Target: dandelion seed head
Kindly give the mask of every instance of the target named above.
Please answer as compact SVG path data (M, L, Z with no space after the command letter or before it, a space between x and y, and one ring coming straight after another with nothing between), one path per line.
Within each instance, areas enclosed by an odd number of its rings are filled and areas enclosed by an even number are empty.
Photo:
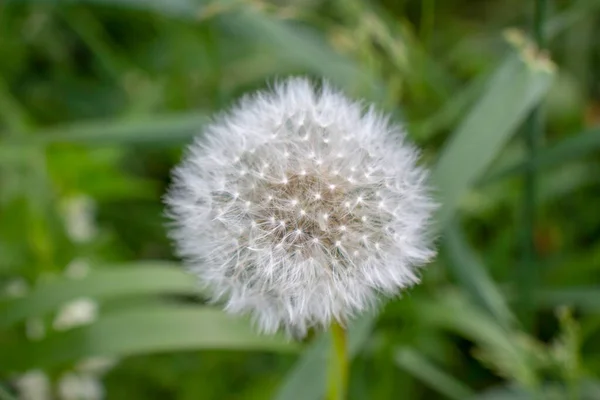
M191 145L183 162L174 170L174 182L166 198L168 213L174 223L171 232L179 254L217 301L223 303L227 311L237 314L251 314L261 331L271 333L280 330L301 338L311 327L328 326L334 319L344 323L353 316L375 305L381 297L393 296L418 281L417 270L435 255L427 228L434 207L426 185L426 170L416 165L418 150L406 141L401 128L390 123L386 117L349 99L326 84L317 90L307 79L295 78L280 83L271 90L244 98L235 108L204 129L204 134Z

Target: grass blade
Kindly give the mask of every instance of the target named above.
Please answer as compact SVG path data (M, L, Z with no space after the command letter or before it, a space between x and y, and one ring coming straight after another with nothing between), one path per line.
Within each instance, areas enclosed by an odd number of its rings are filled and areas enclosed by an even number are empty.
M537 303L544 307L549 307L553 308L566 305L569 306L573 306L585 311L593 313L600 313L600 286L587 286L585 287L574 287L562 289L544 289L539 291L537 295Z
M407 347L397 350L395 357L396 364L401 368L425 383L430 387L446 397L455 400L464 400L469 398L475 394L470 388L434 365L413 349Z
M536 215L538 191L538 177L536 171L532 169L527 169L523 177L520 240L520 264L516 270L516 285L519 299L519 303L516 311L523 325L532 331L534 323L534 289L539 280L539 269L537 265L537 256L535 246ZM523 141L527 152L528 159L535 159L543 137L545 128L545 119L543 115L541 106L537 105L532 110L526 122ZM542 50L546 49L546 39L543 33L546 20L548 5L546 0L535 0L533 7L533 21L532 28L536 47Z
M444 234L444 243L451 261L450 268L460 283L472 297L476 304L481 304L503 327L507 328L513 325L515 320L503 296L487 273L485 269L477 259L458 226L452 223L446 230Z
M600 149L600 128L593 128L572 136L556 144L545 149L541 149L533 160L527 161L523 160L512 165L500 171L491 174L480 181L483 185L519 175L529 170L535 170L555 166L564 163L568 161L577 159Z
M21 142L16 143L45 145L55 143L73 143L94 145L107 144L134 144L157 143L169 144L174 143L178 144L188 140L200 132L202 127L209 120L204 114L190 113L189 114L165 115L158 117L149 117L145 119L127 121L119 120L96 121L87 123L79 123L37 132Z
M123 311L103 317L91 325L50 336L45 340L11 348L4 358L3 368L22 370L30 368L45 368L94 356L121 356L185 350L214 349L276 351L288 352L297 350L297 345L278 336L268 336L256 334L247 321L230 316L219 310L207 307L187 306L178 305L153 307Z
M449 128L458 121L465 109L471 106L481 94L490 78L489 73L485 73L467 84L457 93L452 96L443 106L432 115L424 120L413 124L410 130L414 136L420 140L430 140L438 134Z
M438 215L438 222L442 225L447 223L462 195L488 167L498 152L506 143L511 135L524 119L532 108L540 101L543 95L549 88L553 73L539 65L525 62L516 56L509 59L500 66L483 96L458 128L446 145L431 175L440 193L442 207Z
M365 98L373 100L384 98L383 84L377 82L357 65L330 48L325 39L301 26L289 24L267 16L253 9L246 9L241 12L231 13L221 19L228 28L241 35L257 38L275 49L287 60L296 65L331 81L352 94L359 94Z
M53 282L40 285L25 297L0 303L0 327L6 327L32 316L38 316L56 309L70 300L82 297L89 297L99 300L131 295L166 294L180 293L191 294L199 292L192 277L180 269L167 263L144 262L113 269L100 269L92 271L84 278L78 279L61 278Z
M492 318L458 292L441 293L436 301L423 301L415 305L424 321L432 326L456 333L478 344L478 351L489 360L494 360L494 367L505 375L527 386L533 386L539 383L539 376L531 355L531 349L523 339L523 333L513 329L506 329L500 325Z
M153 12L167 16L183 18L188 19L192 19L200 15L204 1L190 0L171 0L167 1L157 0L27 0L26 3L35 4L44 4L56 6L62 6L72 4L97 4L95 5L118 7L124 9ZM5 4L16 3L21 3L24 1L18 0L6 0Z

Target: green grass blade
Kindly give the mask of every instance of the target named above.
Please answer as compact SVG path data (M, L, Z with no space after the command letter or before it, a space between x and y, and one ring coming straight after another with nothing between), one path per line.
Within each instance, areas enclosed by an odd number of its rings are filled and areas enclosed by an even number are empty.
M397 350L394 358L398 366L425 383L430 387L446 397L455 400L464 400L469 398L475 394L472 389L437 367L413 349L406 347Z
M92 270L86 277L79 279L60 278L55 281L45 284L41 284L25 297L6 301L0 303L0 327L5 327L33 316L39 316L56 309L70 300L82 297L89 297L98 300L113 298L121 296L159 294L190 294L199 293L193 278L180 269L168 263L148 262L141 262L130 265L124 265L120 268Z
M279 336L258 335L246 320L235 318L226 314L221 310L205 307L176 305L178 306L155 306L118 312L102 317L91 325L52 335L40 342L30 342L7 350L3 368L22 370L33 367L45 368L94 356L115 356L119 357L142 354L187 350L219 349L224 350L244 350L290 352L297 350L297 345Z
M509 59L501 65L483 95L445 146L438 162L433 170L432 177L440 193L440 199L442 206L438 215L438 222L442 225L447 223L461 197L480 175L484 173L498 152L507 142L511 135L549 88L553 75L548 69L526 62L516 56Z
M586 286L584 287L576 287L556 289L543 289L538 292L537 296L537 302L540 306L553 308L561 306L573 306L585 311L593 313L600 313L600 286Z
M326 78L350 93L374 100L381 100L384 96L383 85L375 80L356 64L334 51L321 36L301 26L297 26L277 20L255 10L248 9L224 16L222 23L238 34L249 37L254 37L278 51L281 57L302 68Z
M29 144L74 143L95 145L104 144L115 144L119 145L127 144L162 143L168 144L185 142L200 132L203 126L209 120L204 114L190 113L189 114L167 115L136 120L125 121L117 119L74 124L37 132L26 139L16 143Z
M480 304L484 308L506 329L514 324L515 319L509 308L503 295L497 287L466 241L466 239L457 224L450 224L444 232L444 244L451 262L449 264L451 270L465 291L471 295L476 304Z
M566 31L583 20L595 14L600 8L600 2L593 0L578 0L572 2L571 6L565 10L549 18L544 27L544 32L548 39L552 39Z
M485 354L488 360L493 360L496 369L500 370L505 375L525 385L534 386L539 383L539 377L530 354L531 350L523 339L523 333L513 329L507 329L498 324L496 320L491 317L464 297L460 292L446 292L441 294L434 302L425 300L415 305L424 322L430 324L432 328L440 328L457 334L476 343L480 354Z
M498 325L495 321L469 301L460 292L443 293L434 301L423 301L415 305L423 317L423 320L429 324L455 332L481 345L501 349L516 357L524 357L524 354L518 354L516 344L509 335L507 330Z
M94 4L102 6L108 6L131 10L143 11L147 11L171 17L175 17L189 19L193 19L199 16L204 6L205 1L191 0L171 0L167 1L157 0L28 0L24 1L20 0L6 0L5 4L18 3L43 4L57 6L62 6L76 4Z
M518 303L515 311L524 327L529 331L534 331L534 288L538 285L540 278L540 272L538 266L535 240L536 218L536 211L538 207L538 194L539 178L535 170L529 169L524 173L521 200L519 237L518 242L520 246L519 262L516 267L515 285L518 293ZM535 159L544 136L546 122L541 105L536 105L532 110L523 128L523 143L525 147L528 159ZM548 0L534 0L533 8L532 34L535 46L542 51L546 51L546 38L544 34L544 27L548 13Z
M413 124L410 131L414 136L420 140L430 140L438 134L449 128L459 120L464 110L471 106L481 94L490 78L489 73L485 73L467 84L457 93L452 96L443 106L432 115L424 120Z
M497 181L519 175L530 169L540 169L555 166L573 160L580 158L596 151L600 148L600 128L593 128L572 136L556 144L543 149L540 149L535 159L527 162L522 160L500 171L493 172L488 176L483 178L480 182L482 184L492 183Z
M2 77L0 77L0 123L3 123L11 129L11 134L18 137L29 130L31 124L31 120L22 106L14 97L7 86Z
M546 399L570 399L595 400L599 398L600 390L600 382L596 380L588 378L583 378L573 386L569 387L565 387L564 383L555 383L549 382L539 386L535 392L529 391L514 384L510 384L493 387L481 392L469 400L523 400Z
M514 385L509 385L493 387L482 392L471 398L470 400L532 400L535 398L533 394L518 386L513 384Z

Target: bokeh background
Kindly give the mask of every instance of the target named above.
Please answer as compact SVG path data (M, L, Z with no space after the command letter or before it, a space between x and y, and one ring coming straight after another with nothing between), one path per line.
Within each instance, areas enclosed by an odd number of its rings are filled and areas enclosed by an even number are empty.
M423 164L430 166L440 207L437 228L440 256L422 272L422 284L383 306L378 314L362 316L349 327L352 362L349 399L600 399L600 50L600 0L306 0L302 1L186 0L3 0L0 4L0 399L322 399L329 340L317 332L301 344L254 334L249 321L226 317L218 308L206 304L193 279L181 270L167 238L161 198L169 181L169 171L180 158L182 150L212 114L229 106L242 94L267 85L276 78L299 74L328 79L351 95L372 102L406 125L410 138L423 148Z

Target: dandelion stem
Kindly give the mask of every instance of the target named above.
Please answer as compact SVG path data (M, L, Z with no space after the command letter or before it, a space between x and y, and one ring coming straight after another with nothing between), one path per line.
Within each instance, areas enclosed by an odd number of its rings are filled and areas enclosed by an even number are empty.
M348 378L348 362L347 343L346 330L335 320L331 326L332 343L329 364L328 389L327 400L342 400L346 398L346 394Z
M524 175L522 215L523 224L522 229L522 262L518 276L518 282L520 297L520 307L521 319L525 327L531 329L533 328L533 311L534 291L538 280L535 249L535 221L537 182L536 170L531 167ZM525 127L525 144L529 160L533 162L536 157L538 147L543 135L544 126L543 115L539 105L532 112ZM534 0L534 11L532 27L534 39L540 51L546 46L545 38L543 33L547 10L547 0Z

